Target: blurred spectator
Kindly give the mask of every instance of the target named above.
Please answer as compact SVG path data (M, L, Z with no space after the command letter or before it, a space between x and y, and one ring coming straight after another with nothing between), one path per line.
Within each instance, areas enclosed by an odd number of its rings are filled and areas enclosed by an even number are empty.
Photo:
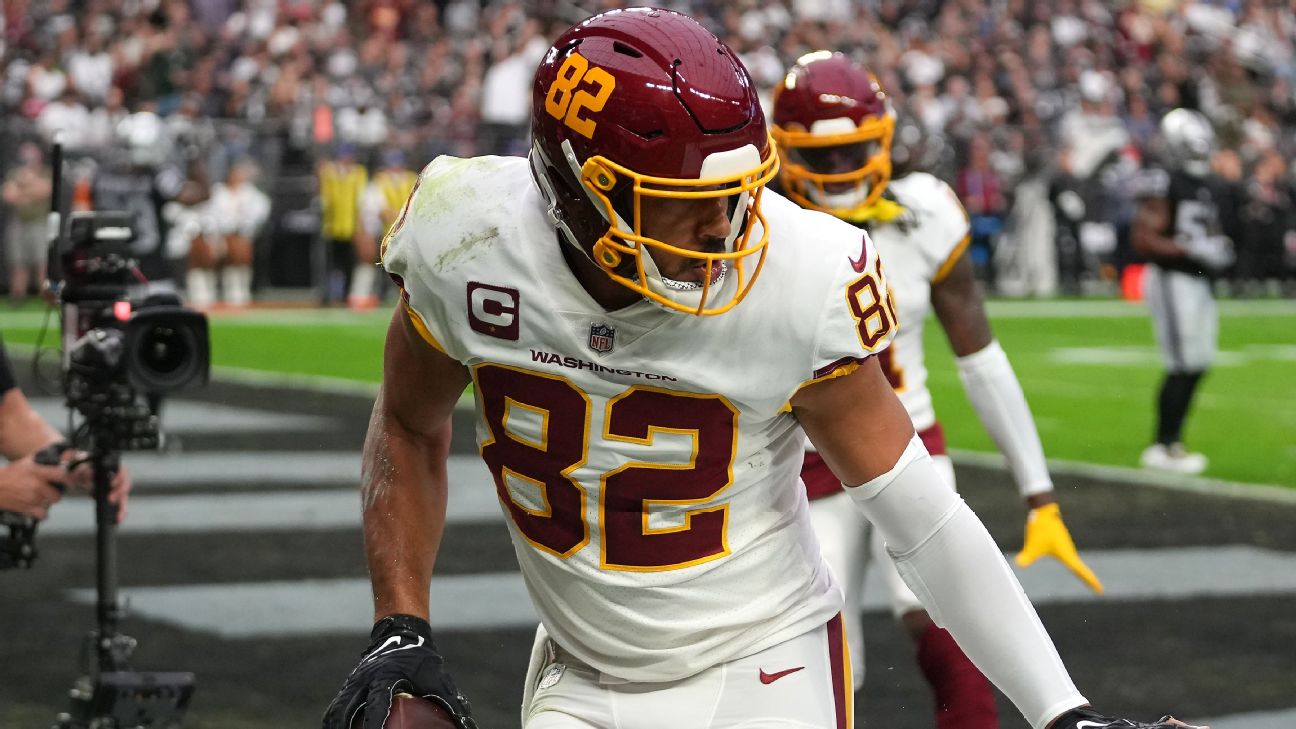
M142 266L144 275L150 279L167 279L173 273L162 264L163 244L166 232L166 222L162 215L164 205L180 193L185 179L184 173L174 160L172 145L164 121L152 111L139 111L123 119L116 127L113 148L103 154L102 161L94 173L87 204L93 209L129 211L134 214L134 238L131 244L132 252L143 259Z
M1207 114L1225 146L1238 153L1245 190L1274 150L1285 160L1296 154L1296 6L1290 2L1174 2L1100 3L1093 0L886 0L669 0L663 5L693 14L728 40L751 70L764 101L785 67L802 53L827 48L844 51L877 70L883 83L929 135L926 169L955 185L973 156L986 156L998 183L1002 217L1017 205L1017 186L1024 178L1047 184L1056 203L1056 236L1064 287L1101 279L1097 267L1120 259L1098 251L1122 240L1124 206L1119 206L1125 160L1150 160L1158 151L1157 123L1167 110L1184 105ZM368 167L390 145L407 149L418 165L439 154L520 153L526 150L531 71L555 29L573 20L571 3L492 0L280 2L276 0L154 0L124 3L41 3L16 0L5 4L0 101L17 136L62 130L69 154L112 168L116 127L130 114L148 110L161 117L172 140L167 165L180 168L197 156L215 177L224 177L233 159L257 158L268 191L290 197L300 194L276 184L281 176L318 168L322 151L352 143L358 163ZM0 170L13 166L17 145L0 149ZM589 12L626 5L615 0L582 4Z
M86 143L86 133L90 118L89 110L80 102L75 91L70 88L65 88L57 99L43 106L36 118L36 127L47 142L53 142L57 134L62 134L62 142L66 150L73 152L83 149Z
M220 271L222 301L229 307L246 307L251 301L253 243L269 216L270 200L254 183L256 167L252 161L242 160L232 165L224 182L213 185L205 216L207 223L206 234L192 239L189 259L190 267L187 277L187 286L192 305L199 307L210 307L214 302L216 271Z
M518 47L510 52L505 46L499 49L493 63L486 71L482 82L480 115L483 146L478 152L490 154L524 154L527 148L516 143L525 139L531 111L530 85L537 65L548 47L548 41L539 35L538 23L530 20Z
M5 239L6 259L9 270L9 295L12 305L21 304L28 295L30 283L40 284L45 278L48 238L46 218L51 206L51 178L45 167L42 152L36 144L27 141L19 150L20 165L10 172L3 185L2 198L8 209L8 222Z
M368 177L365 167L356 161L356 150L354 145L345 142L337 146L334 159L321 163L317 172L321 204L321 233L325 250L325 277L322 304L328 305L343 302L349 291L353 272L358 262L356 249L360 218L360 202Z
M1255 165L1254 174L1242 193L1241 216L1246 222L1249 234L1238 241L1236 282L1240 293L1254 295L1265 293L1265 285L1271 282L1275 285L1287 275L1284 257L1284 242L1296 228L1296 199L1290 186L1286 184L1287 162L1277 150L1268 150Z
M109 148L114 144L118 126L129 116L124 104L124 94L119 87L114 86L109 89L102 105L96 107L88 113L81 131L82 150L100 150Z
M93 104L103 103L111 88L114 69L113 59L106 49L103 36L98 33L88 33L83 44L69 55L67 60L68 72L72 86L84 99Z
M974 137L970 144L967 163L959 174L955 188L970 217L971 254L973 261L986 279L993 284L994 274L992 257L995 237L1001 232L1007 207L999 175L990 164L990 143L985 135Z
M409 169L406 152L398 149L389 149L383 155L382 167L376 172L364 193L361 206L362 229L356 247L357 259L348 294L348 305L354 309L371 309L379 304L379 286L385 287L385 277L376 276L379 257L378 245L396 221L418 178L418 174Z

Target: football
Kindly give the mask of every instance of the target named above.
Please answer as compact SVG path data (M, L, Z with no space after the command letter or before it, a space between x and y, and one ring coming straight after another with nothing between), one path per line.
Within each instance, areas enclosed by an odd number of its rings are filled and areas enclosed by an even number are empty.
M438 704L406 693L399 693L394 698L391 712L383 725L384 729L457 729L457 725L448 712ZM351 729L363 729L363 716L359 715L353 723Z

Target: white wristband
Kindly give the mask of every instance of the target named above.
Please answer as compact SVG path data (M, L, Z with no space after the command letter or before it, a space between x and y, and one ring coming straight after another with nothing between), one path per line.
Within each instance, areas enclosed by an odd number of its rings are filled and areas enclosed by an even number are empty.
M901 575L937 624L947 628L970 659L1018 708L1035 729L1041 729L1064 711L1088 703L1077 691L1040 620L995 543L971 509L943 482L920 440L915 436L890 472L862 485L846 490L872 524L881 531Z
M1007 459L1021 495L1025 497L1053 490L1039 436L1020 384L1005 353L996 339L978 352L957 359L959 373L970 401L994 442Z

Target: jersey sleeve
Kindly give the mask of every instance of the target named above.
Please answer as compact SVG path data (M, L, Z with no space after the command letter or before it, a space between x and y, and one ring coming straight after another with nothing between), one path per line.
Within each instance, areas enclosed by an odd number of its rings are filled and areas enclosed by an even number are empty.
M437 158L425 168L381 245L381 265L400 289L403 304L415 327L427 343L455 359L462 359L451 342L449 322L450 311L448 304L438 292L455 290L438 281L435 267L430 264L436 254L434 247L439 240L434 227L417 212L437 203L433 198L439 185L433 183L446 174L446 166L439 164L443 158Z
M1154 168L1146 168L1139 171L1134 177L1131 185L1133 196L1136 200L1156 199L1169 197L1171 184L1170 176L1164 169Z
M888 286L882 261L872 240L861 230L859 234L858 257L843 254L829 285L818 334L811 373L805 384L849 373L868 357L884 350L895 335L899 324L893 296Z
M924 227L931 226L931 231L924 230L921 243L926 249L935 269L932 279L934 283L943 280L964 252L971 241L970 219L955 191L943 181L932 176L928 197L931 210Z

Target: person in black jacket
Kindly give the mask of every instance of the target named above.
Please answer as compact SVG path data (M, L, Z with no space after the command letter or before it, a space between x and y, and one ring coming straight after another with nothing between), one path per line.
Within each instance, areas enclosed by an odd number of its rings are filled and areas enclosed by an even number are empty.
M35 455L44 448L63 441L64 437L33 408L18 386L3 344L0 339L0 452L9 462L0 469L0 511L16 512L38 520L46 519L52 505L61 499L64 483L81 490L89 490L93 482L89 466L80 466L69 472L64 465L43 465L36 462ZM131 483L127 470L123 465L114 476L109 501L117 505L119 519L123 516ZM70 450L65 456L65 461L77 458Z

